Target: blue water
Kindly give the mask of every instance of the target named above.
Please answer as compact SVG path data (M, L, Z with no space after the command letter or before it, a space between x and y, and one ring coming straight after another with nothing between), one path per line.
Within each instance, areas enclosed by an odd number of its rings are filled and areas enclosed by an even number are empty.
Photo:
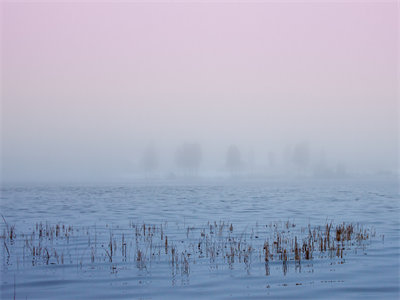
M399 185L393 181L354 180L338 181L197 181L184 182L170 181L91 185L3 185L1 193L1 212L9 226L15 225L16 237L5 246L1 245L1 295L4 299L44 299L186 299L190 297L197 299L261 299L265 298L328 299L399 299L400 241L399 237L400 221ZM302 260L300 266L290 260L284 270L281 260L271 261L267 267L262 257L262 244L273 236L274 225L284 229L287 221L294 225L286 234L302 234L302 229L327 224L353 223L370 230L371 238L361 243L348 246L343 259L333 256L316 254L311 260ZM236 260L230 265L225 258L202 257L195 251L202 234L214 223L226 226L210 241L211 245L223 245L230 234L228 225L233 224L233 236L254 248L247 262ZM33 262L25 241L35 229L36 223L51 226L59 223L74 227L74 234L68 239L42 240L42 244L65 255L62 265L51 252L47 262L41 258ZM163 253L163 241L159 238L150 244L135 242L134 231L145 223L154 226L157 237L161 225L169 240L169 246L174 245L179 253L187 251L191 253L187 270L181 262L178 267L171 267L171 256ZM105 250L111 234L116 237L118 254L111 263ZM120 255L122 233L127 241L128 253L125 258ZM136 251L140 248L146 255L142 265L137 262ZM95 251L94 261L91 260L91 251ZM6 230L5 224L1 224L1 231ZM3 236L1 243L7 240Z

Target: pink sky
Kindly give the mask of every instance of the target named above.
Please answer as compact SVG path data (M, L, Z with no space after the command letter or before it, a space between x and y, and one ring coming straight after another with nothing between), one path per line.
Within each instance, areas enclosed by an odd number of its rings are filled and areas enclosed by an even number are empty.
M318 4L314 2L283 3L59 3L2 3L2 146L5 169L16 176L41 163L63 159L71 163L82 161L93 155L100 161L111 155L127 159L149 140L171 148L185 140L196 140L212 149L235 143L265 152L270 148L275 150L289 143L305 140L329 152L338 159L353 162L359 167L368 163L372 168L395 168L398 146L398 20L398 6L395 2L379 3L354 2ZM22 161L29 167L20 167Z

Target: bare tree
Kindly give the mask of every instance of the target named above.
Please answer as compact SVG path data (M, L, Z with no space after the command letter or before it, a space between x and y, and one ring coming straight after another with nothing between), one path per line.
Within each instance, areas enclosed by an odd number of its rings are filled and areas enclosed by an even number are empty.
M241 154L237 146L235 145L231 145L228 149L226 155L226 166L227 168L231 173L233 175L237 173L242 169L243 165Z
M155 148L151 143L150 145L148 145L144 152L142 157L141 164L142 168L146 174L147 175L154 173L157 170L158 166L158 157L157 152Z
M201 146L196 143L185 143L179 147L176 152L175 157L175 161L178 167L182 169L186 175L196 175L202 159L202 153Z
M292 161L296 167L297 167L300 172L305 172L307 167L308 167L310 158L309 148L307 143L300 143L295 146L292 156Z

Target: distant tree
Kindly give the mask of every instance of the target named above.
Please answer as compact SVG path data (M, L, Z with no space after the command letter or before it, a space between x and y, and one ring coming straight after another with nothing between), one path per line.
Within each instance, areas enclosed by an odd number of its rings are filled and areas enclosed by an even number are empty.
M306 143L298 143L294 148L292 155L292 161L299 171L305 171L309 164L310 157L308 144Z
M201 146L196 143L185 143L179 147L176 152L175 157L175 161L178 167L182 169L186 175L195 175L197 172L201 162L202 158L202 153Z
M271 168L275 167L276 163L276 156L274 152L270 151L269 150L268 155L269 168Z
M227 169L232 173L230 174L234 174L240 171L243 165L241 154L237 146L235 145L231 145L228 149L226 155L226 165Z
M142 157L141 164L142 168L147 175L154 172L158 167L158 157L157 152L154 146L152 145L148 145L144 152Z
M314 175L314 177L319 178L328 178L333 176L332 171L328 166L326 160L326 154L324 150L322 149L319 154L319 156L316 163L315 163L313 171Z
M336 168L336 175L339 177L345 177L347 176L347 172L346 167L343 163L337 163Z

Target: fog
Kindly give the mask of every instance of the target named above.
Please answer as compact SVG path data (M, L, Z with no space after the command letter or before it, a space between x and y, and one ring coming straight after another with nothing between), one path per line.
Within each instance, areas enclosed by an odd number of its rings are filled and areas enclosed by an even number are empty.
M399 147L398 56L398 12L395 3L332 3L321 5L314 3L277 3L229 4L194 3L188 4L98 3L94 4L4 3L2 7L1 68L1 166L3 182L41 181L128 181L140 179L219 178L350 178L361 176L397 176Z

